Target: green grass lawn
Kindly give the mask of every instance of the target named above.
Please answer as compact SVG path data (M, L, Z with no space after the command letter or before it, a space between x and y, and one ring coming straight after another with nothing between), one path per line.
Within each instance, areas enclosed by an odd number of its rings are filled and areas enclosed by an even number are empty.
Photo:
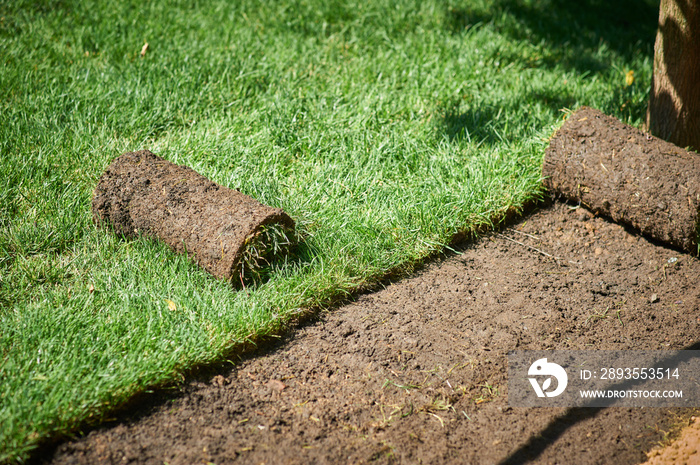
M540 196L541 163L547 140L569 109L588 104L635 125L641 122L647 101L658 1L419 0L250 0L154 1L0 0L0 301L0 462L24 461L40 442L70 433L100 418L141 391L182 381L182 373L196 365L220 361L253 339L278 332L300 314L322 308L387 276L407 274L415 264L445 247L455 235L498 222L506 212ZM146 148L174 162L189 165L207 177L288 212L307 237L295 257L274 267L269 281L237 292L154 240L125 241L91 224L91 193L103 169L120 153ZM629 87L624 78L631 69L636 79Z

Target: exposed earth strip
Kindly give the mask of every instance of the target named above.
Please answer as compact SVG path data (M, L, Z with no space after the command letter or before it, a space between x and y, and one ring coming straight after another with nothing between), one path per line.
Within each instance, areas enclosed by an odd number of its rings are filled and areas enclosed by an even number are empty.
M410 279L390 284L378 292L359 296L354 302L321 315L318 321L299 328L284 339L222 372L189 382L174 394L159 394L111 424L44 453L43 461L56 464L133 463L155 464L232 463L522 463L596 463L635 464L645 461L651 448L666 443L699 411L666 408L532 409L509 407L507 398L507 353L514 349L700 349L700 261L684 253L654 244L576 206L555 203L432 264Z

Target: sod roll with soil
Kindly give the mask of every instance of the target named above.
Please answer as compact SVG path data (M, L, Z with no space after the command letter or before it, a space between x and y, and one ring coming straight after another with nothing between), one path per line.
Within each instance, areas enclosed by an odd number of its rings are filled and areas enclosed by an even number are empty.
M283 210L266 206L241 192L218 185L186 166L178 166L148 151L126 153L115 159L100 178L94 192L92 204L93 217L98 224L109 223L117 233L130 237L145 235L161 239L177 252L186 253L211 274L237 284L254 278L260 267L277 255L284 252L293 242L295 223Z
M700 205L700 156L626 125L616 119L591 108L583 107L571 115L559 130L554 134L546 151L543 168L545 187L585 206L594 212L635 228L643 234L693 253L698 252L698 212Z

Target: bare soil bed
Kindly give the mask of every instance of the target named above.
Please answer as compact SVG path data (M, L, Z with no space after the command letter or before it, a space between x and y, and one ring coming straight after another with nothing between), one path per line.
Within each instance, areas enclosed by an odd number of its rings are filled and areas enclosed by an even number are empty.
M58 464L133 463L154 464L307 463L597 463L634 464L646 461L648 451L675 436L697 411L688 409L634 408L529 409L508 407L507 352L517 349L700 349L700 261L684 253L652 243L576 206L555 203L426 267L414 277L388 285L379 292L358 296L354 302L326 313L265 348L222 371L193 379L176 392L155 394L111 423L43 453L38 462Z

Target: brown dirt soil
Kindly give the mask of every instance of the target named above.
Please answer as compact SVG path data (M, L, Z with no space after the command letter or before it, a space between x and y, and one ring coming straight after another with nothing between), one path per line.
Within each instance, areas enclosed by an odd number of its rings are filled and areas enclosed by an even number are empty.
M389 284L379 292L359 296L353 303L328 312L256 354L238 361L231 369L192 380L174 394L156 394L109 425L89 432L86 436L44 452L42 463L65 464L124 463L165 464L226 463L382 463L599 463L634 464L642 462L653 447L667 443L697 410L649 408L512 408L507 403L507 352L516 349L699 349L700 261L686 254L649 242L580 208L558 203L531 214L511 227L464 246L459 253L433 263L412 278Z

